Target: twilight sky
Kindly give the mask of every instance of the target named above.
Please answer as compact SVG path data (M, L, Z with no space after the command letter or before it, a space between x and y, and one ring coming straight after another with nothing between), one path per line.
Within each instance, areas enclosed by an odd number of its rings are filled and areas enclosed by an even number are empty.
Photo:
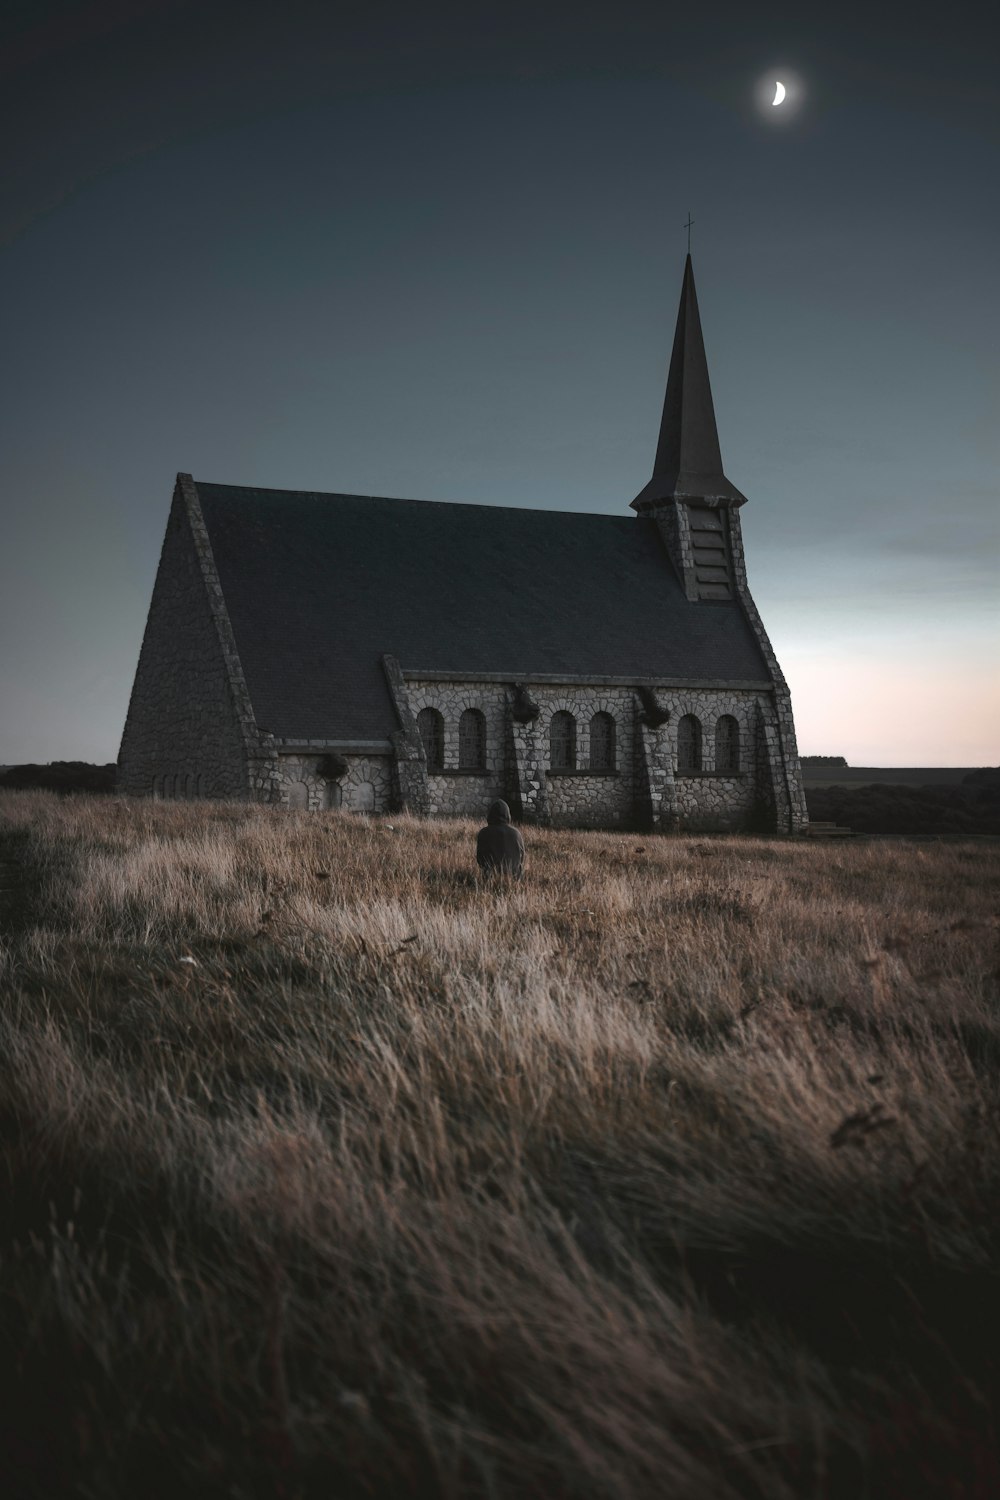
M315 0L8 0L0 27L2 442L0 454L0 762L116 756L176 470L210 481L620 514L650 476L686 244L687 214L726 474L750 499L742 514L751 587L791 686L801 752L843 754L858 765L974 765L1000 762L1000 119L998 11L983 4L910 5L905 31L873 7L549 3L353 4ZM782 77L792 107L760 104L760 87Z

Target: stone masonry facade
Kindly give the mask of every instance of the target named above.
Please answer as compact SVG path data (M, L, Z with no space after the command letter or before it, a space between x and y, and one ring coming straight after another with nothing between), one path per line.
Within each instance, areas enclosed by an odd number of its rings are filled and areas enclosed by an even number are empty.
M251 778L260 753L259 739L225 618L220 589L213 595L211 577L206 575L207 538L200 536L188 499L179 483L171 508L121 747L119 784L126 794L165 797L244 798L251 794Z
M738 509L726 506L722 519L731 580L765 660L769 679L754 683L530 678L517 685L501 674L469 679L446 673L407 674L393 656L381 660L397 727L385 741L281 741L257 727L195 488L181 475L173 500L120 754L121 786L126 793L164 798L222 798L265 802L305 811L390 812L404 808L421 815L481 818L496 797L507 799L516 820L545 826L670 831L799 830L807 821L788 688L748 589ZM684 505L675 502L656 514L667 550L693 603L698 588ZM482 716L481 760L474 766L460 764L460 723L468 709ZM441 764L429 766L417 719L427 709L439 715ZM558 764L552 744L553 718L572 721L573 751ZM717 728L724 715L731 722L725 766L716 762ZM592 725L604 715L604 759L592 755ZM686 757L679 746L683 720L689 740ZM690 741L692 722L698 749L692 764ZM607 721L613 753L607 758Z
M430 815L482 817L491 799L504 797L519 820L560 827L733 830L769 821L774 800L770 791L771 753L765 731L777 727L771 684L711 687L665 683L646 685L666 719L655 728L644 722L646 710L635 685L623 683L527 681L524 685L539 713L530 723L516 721L513 684L502 680L459 680L442 677L406 677L405 692L413 718L430 708L441 716L443 763L439 770L425 768L426 810ZM459 765L459 726L462 714L471 708L484 715L485 741L482 765L474 770ZM571 714L575 728L574 767L554 769L550 733L554 714ZM591 724L597 714L609 715L614 727L612 766L591 769ZM685 716L696 718L700 732L700 767L678 770L678 728ZM716 766L716 725L724 714L739 726L736 768Z
M323 773L328 753L303 750L276 756L275 794L273 800L287 806L314 812L328 809L355 812L385 812L399 805L395 795L392 756L366 753L339 757L346 763L346 769L339 777Z

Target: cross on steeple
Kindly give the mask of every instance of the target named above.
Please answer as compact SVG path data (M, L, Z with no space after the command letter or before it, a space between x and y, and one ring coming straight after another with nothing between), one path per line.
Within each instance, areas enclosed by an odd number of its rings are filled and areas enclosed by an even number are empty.
M688 241L687 246L688 254L690 254L691 246L691 228L694 222L690 214L690 210L689 209L688 219L683 227L687 228Z

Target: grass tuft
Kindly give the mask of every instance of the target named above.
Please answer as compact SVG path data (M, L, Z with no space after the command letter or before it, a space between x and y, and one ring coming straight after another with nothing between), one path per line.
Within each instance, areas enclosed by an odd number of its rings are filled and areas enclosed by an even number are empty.
M160 804L25 792L0 794L0 847L21 867L24 891L0 897L0 1170L6 1209L0 1221L0 1473L11 1495L447 1497L706 1497L985 1497L1000 1493L999 1372L1000 850L987 843L922 846L645 837L527 830L528 878L489 886L476 879L472 823L293 814L256 806Z

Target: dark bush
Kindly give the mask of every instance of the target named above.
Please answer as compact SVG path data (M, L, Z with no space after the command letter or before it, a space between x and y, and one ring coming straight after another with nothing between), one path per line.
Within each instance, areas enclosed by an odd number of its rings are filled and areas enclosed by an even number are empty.
M338 780L346 774L349 767L346 758L340 754L332 753L321 758L318 764L318 772L320 776L328 780Z
M512 716L517 723L527 724L535 721L540 713L540 705L532 699L528 690L522 683L513 683L513 693Z
M805 787L809 817L816 821L832 821L858 832L924 834L1000 834L1000 785L996 784L912 786L893 784L855 786Z
M642 686L638 690L643 710L642 717L644 722L650 727L655 729L668 721L670 717L669 710L661 704L655 692L650 687Z
M56 761L43 765L31 763L9 767L0 774L0 787L12 789L43 789L61 793L86 792L106 794L115 791L117 780L117 768L115 764L98 765L90 763Z
M962 785L968 787L987 787L1000 788L1000 767L994 768L981 768L971 771L962 778Z

